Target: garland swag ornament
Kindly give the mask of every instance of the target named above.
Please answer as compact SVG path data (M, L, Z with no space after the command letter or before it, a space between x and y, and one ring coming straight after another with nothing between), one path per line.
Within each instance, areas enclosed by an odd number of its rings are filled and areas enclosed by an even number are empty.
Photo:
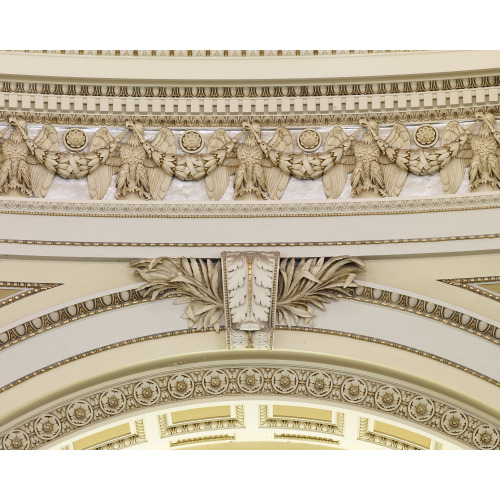
M160 128L152 141L145 140L144 125L130 121L125 124L127 128L115 138L105 126L93 134L88 151L59 151L59 136L53 125L44 125L35 139L29 138L27 123L20 118L9 117L9 126L0 133L0 193L43 198L49 190L55 175L68 179L86 178L91 199L102 199L116 174L116 198L133 197L160 201L165 197L174 176L183 181L198 181L204 178L208 197L212 200L220 200L234 175L234 199L281 199L291 177L312 181L321 177L327 198L338 198L347 182L349 173L353 197L398 197L409 173L419 176L433 175L439 171L444 191L449 195L457 191L469 166L469 185L471 191L500 189L500 134L495 127L495 116L491 113L478 112L474 123L464 128L456 121L449 122L442 133L440 146L428 147L437 142L437 136L427 137L430 125L418 135L421 147L411 148L409 131L400 123L395 123L387 139L380 138L378 122L361 118L358 131L348 134L338 125L327 134L322 151L307 152L302 143L304 138L299 137L300 153L294 153L293 139L289 130L282 126L277 127L274 135L267 143L262 137L261 125L244 121L242 130L231 138L224 129L216 129L207 142L207 152L203 152L203 138L195 131L181 138L182 153L178 153L174 133L168 128ZM316 133L314 148L321 142L321 137L313 129L308 129L309 137ZM77 135L78 129L72 129L72 137ZM63 143L68 147L66 135Z

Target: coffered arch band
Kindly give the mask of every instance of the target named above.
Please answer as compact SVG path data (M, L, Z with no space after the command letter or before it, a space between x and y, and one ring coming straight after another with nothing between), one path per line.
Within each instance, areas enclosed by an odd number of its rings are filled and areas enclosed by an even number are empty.
M490 434L495 448L499 429L498 415L487 414L455 391L444 388L409 373L403 373L388 366L382 368L371 360L347 359L337 343L338 355L286 351L261 353L239 352L224 353L218 352L163 357L124 367L125 347L107 350L45 373L38 378L54 390L43 399L33 400L33 392L26 390L30 382L12 390L19 396L24 392L24 409L18 408L18 416L9 420L0 432L3 447L8 449L14 436L29 436L29 448L53 447L58 442L79 435L85 427L96 429L125 417L147 411L151 407L171 409L186 403L212 403L218 399L249 398L272 399L286 403L306 403L327 404L340 408L358 407L369 414L408 423L434 435L441 433L443 439L456 439L462 447L485 448L480 438L485 432ZM84 401L94 416L87 421L74 423L76 417L67 413L72 404ZM146 400L136 390L146 383L156 392ZM221 385L214 388L206 381L211 377L220 377ZM51 432L38 428L43 420L52 422ZM427 415L422 416L413 408L418 403L426 409ZM134 354L148 343L134 345ZM161 340L171 342L183 338L178 336ZM113 395L118 405L105 402ZM460 429L454 429L455 420L460 421ZM205 340L214 334L204 334ZM448 425L451 417L454 425ZM65 382L61 380L63 370Z
M36 414L45 412L59 402L73 398L84 392L121 383L130 378L147 378L152 372L177 370L185 367L193 370L202 366L225 366L242 367L265 363L277 366L299 367L305 364L321 366L325 369L339 369L353 373L367 374L392 384L403 384L416 390L452 402L457 407L463 408L495 426L500 420L500 408L494 404L495 386L443 362L403 350L354 338L331 335L313 335L309 332L295 331L281 336L282 341L275 351L258 353L248 351L230 352L224 351L225 340L223 335L214 333L172 332L160 338L146 338L142 341L132 341L124 345L108 346L94 353L84 353L77 359L57 363L3 392L0 396L0 407L12 409L1 416L2 432ZM301 352L301 347L307 342L308 352ZM427 378L426 374L433 372L433 380Z

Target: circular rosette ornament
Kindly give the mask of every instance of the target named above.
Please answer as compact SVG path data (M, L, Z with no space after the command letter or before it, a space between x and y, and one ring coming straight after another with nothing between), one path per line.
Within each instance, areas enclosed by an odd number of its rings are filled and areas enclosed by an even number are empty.
M306 387L310 394L317 397L323 397L327 396L330 392L332 388L333 384L331 377L327 373L321 372L315 372L310 374L306 382Z
M456 436L463 433L466 429L468 425L468 420L465 414L458 410L448 410L442 417L442 426L445 432L451 435Z
M76 128L72 128L64 133L63 138L64 145L71 151L75 152L82 151L86 146L88 142L88 138L84 131Z
M221 370L208 370L204 375L202 381L203 386L206 391L210 394L217 395L223 393L227 388L229 383L227 375Z
M116 389L110 389L105 392L101 395L99 403L102 410L107 413L113 415L120 413L125 407L126 401L124 394L120 391Z
M396 388L389 386L384 386L379 388L375 395L375 402L377 406L381 409L385 411L391 411L397 408L401 401L401 396L400 392Z
M438 133L437 129L433 126L429 124L426 124L419 126L415 132L414 138L416 145L423 148L427 148L431 147L435 145L438 139Z
M316 130L312 129L306 129L300 133L297 141L299 148L306 152L312 152L316 150L320 147L321 142L321 138L319 134Z
M262 388L264 380L262 373L258 369L248 368L243 370L239 373L237 381L239 386L243 392L249 393L253 393L257 392Z
M35 432L40 439L49 440L55 438L59 434L61 430L61 424L58 418L50 414L46 414L36 420L34 426Z
M433 402L428 398L421 396L417 396L411 400L408 406L408 411L411 417L415 420L421 422L429 420L434 414L435 409Z
M360 379L356 378L349 378L342 384L341 391L342 395L347 402L354 403L360 403L365 397L368 391L365 382Z
M92 420L93 416L93 410L91 406L88 402L84 401L78 401L69 405L66 412L67 418L70 423L76 426L83 426L88 424Z
M160 396L160 388L154 381L150 380L145 380L147 381L142 381L137 384L134 389L134 397L138 403L147 406L155 404L158 400Z
M288 394L292 392L297 388L298 382L298 378L296 374L292 370L286 369L278 369L274 374L272 378L272 384L274 389L278 392L282 394Z
M480 425L475 431L473 435L474 444L480 449L489 450L494 449L498 444L500 440L500 435L498 430L488 425Z
M187 153L196 153L200 152L203 148L204 144L203 138L198 132L194 131L187 131L181 136L180 141L180 146L183 151Z
M168 389L171 395L178 399L183 399L189 397L193 393L194 389L194 383L191 377L187 375L183 374L173 375L169 380L168 385Z
M26 433L18 429L12 431L5 435L3 441L3 445L4 449L9 450L26 450L29 446L29 439Z

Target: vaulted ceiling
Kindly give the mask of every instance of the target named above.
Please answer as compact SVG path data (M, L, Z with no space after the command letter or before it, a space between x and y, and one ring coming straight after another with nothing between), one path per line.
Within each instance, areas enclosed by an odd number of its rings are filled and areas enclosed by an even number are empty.
M185 188L185 201L91 200L78 189L85 180L54 178L61 190L47 199L0 196L0 448L5 449L179 449L498 449L500 445L500 191L444 193L435 176L422 188L416 175L407 181L408 196L328 199L310 195L314 180L305 181L284 200L207 201L193 188ZM218 264L225 252L278 252L277 260L347 256L361 258L366 268L357 274L351 295L313 309L312 322L291 325L277 315L268 347L260 350L249 339L247 348L231 349L227 306L219 329L190 327L185 304L176 303L175 293L153 297L136 290L146 282L130 263L137 259L189 257ZM140 84L129 72L142 65L149 71L147 79L159 85L158 60L170 66L194 86L221 84L210 77L218 63L229 81L227 62L203 59L207 83L191 77L195 57L135 59L123 67L123 56L1 53L3 79L63 84L68 80L94 85L113 69L118 87ZM414 53L301 56L301 63L311 67L311 83L356 85L386 80L398 85L397 68L401 61L413 69L408 81L430 80L427 62L437 80L460 76L467 68L480 78L496 78L500 73L487 54ZM2 96L11 105L3 113L54 125L60 135L67 128L86 124L89 137L96 133L96 123L88 124L89 108L78 115L81 96L68 96L72 108L65 112L62 89L50 91L28 108L28 96L4 85ZM320 98L312 111L300 115L298 102L283 121L293 120L293 139L314 117L350 126L361 113L359 95L351 113L350 97L342 97L342 111L321 110ZM421 121L400 110L411 127L431 121L441 135L444 125L436 97L440 93L422 88ZM297 83L298 57L269 56L282 69L268 78L276 85ZM257 114L255 97L247 114L242 98L233 127L248 119L266 121L274 134L273 121L283 116L266 101L264 115ZM267 56L256 56L246 63L234 56L231 63L241 65L240 86L251 86L255 76L268 68ZM494 91L500 84L487 87L491 101L482 105L478 89L468 112L466 91L460 90L462 120L472 120L477 109L494 112ZM117 127L141 108L139 97L132 113L126 106L115 113L95 112L106 124ZM195 113L192 102L189 108L208 138L215 126L218 110ZM181 98L162 99L162 113L175 103L172 130L181 135ZM140 119L156 131L162 119L150 101ZM75 64L79 57L96 63L85 79ZM53 97L58 99L57 113L46 109ZM370 62L361 76L357 59ZM376 117L393 123L381 107ZM454 109L453 96L448 95L445 108ZM26 76L28 62L36 75ZM388 63L381 70L380 57ZM436 61L447 62L440 70Z

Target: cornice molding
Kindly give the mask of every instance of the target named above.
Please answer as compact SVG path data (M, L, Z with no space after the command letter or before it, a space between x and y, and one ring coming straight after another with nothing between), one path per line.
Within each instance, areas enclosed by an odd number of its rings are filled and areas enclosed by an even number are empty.
M271 53L263 57L190 57L187 50L184 57L152 57L91 55L55 54L45 54L6 52L0 53L0 64L4 77L29 79L93 81L134 82L175 82L196 81L205 83L222 81L243 82L323 81L327 80L378 81L409 79L459 77L465 75L491 75L499 72L498 51L475 51L454 50L450 51L423 51L405 52L314 55L314 51L308 55L286 56ZM88 60L91 64L81 64Z
M0 214L33 215L41 215L71 217L169 218L250 218L273 217L322 217L384 215L494 209L500 208L500 193L483 194L475 193L464 195L452 195L365 200L361 199L333 200L310 202L288 202L282 201L250 202L157 202L151 201L133 203L119 200L111 202L87 201L58 201L25 199L0 197Z

